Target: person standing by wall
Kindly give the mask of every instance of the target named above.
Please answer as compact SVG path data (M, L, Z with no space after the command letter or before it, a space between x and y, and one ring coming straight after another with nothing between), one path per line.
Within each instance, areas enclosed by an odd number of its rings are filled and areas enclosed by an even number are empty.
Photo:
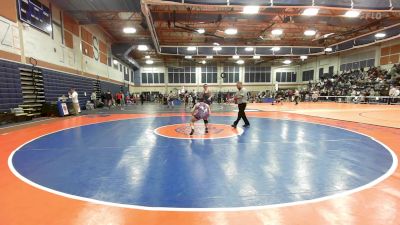
M143 93L141 93L140 96L141 105L145 104L144 103L144 101L145 97Z
M110 90L108 90L105 95L106 103L106 104L110 110L112 103L112 95Z
M237 82L236 86L237 86L238 91L235 95L235 98L238 105L239 113L238 111L238 116L236 120L231 126L234 128L236 128L240 120L243 119L244 123L243 127L249 127L250 125L245 113L245 110L248 100L247 90L244 88L242 82Z
M80 107L79 105L78 94L75 90L74 88L71 88L69 92L69 97L72 101L72 103L74 110L74 115L79 115Z
M96 92L92 92L90 99L91 97L91 103L93 104L94 108L96 108L97 102L96 101L97 99Z
M295 105L298 105L299 100L300 96L300 93L298 89L297 88L294 92L294 97Z

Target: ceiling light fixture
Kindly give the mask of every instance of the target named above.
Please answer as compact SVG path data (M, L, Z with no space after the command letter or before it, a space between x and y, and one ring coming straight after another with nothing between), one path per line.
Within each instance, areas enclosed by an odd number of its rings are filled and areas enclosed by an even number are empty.
M204 60L201 61L202 64L206 64L206 61Z
M254 48L252 47L247 47L246 46L245 51L254 51Z
M247 14L257 14L259 12L259 8L261 7L258 6L246 6L242 8L244 9L243 10L242 13Z
M147 51L148 50L148 46L146 45L138 45L138 50L141 51Z
M351 11L347 11L344 15L345 17L354 18L359 16L360 15L360 11L350 10Z
M151 57L148 55L145 56L146 59L150 59Z
M238 55L233 55L232 58L235 59L239 59L241 57Z
M188 55L189 56L185 56L185 59L192 59L192 56Z
M274 51L279 51L280 49L280 47L272 47L271 50Z
M205 33L205 29L201 28L200 28L196 30L198 33L203 34Z
M224 32L226 33L224 34L230 35L234 35L238 33L238 32L236 28L227 28Z
M131 34L136 33L137 30L135 28L131 27L125 27L127 28L123 28L123 32L127 34Z
M239 60L235 62L238 64L244 64L244 60Z
M304 55L303 55L299 57L301 58L299 59L303 60L308 59L308 56Z
M253 59L260 59L260 55L255 55L254 54Z
M302 15L309 16L314 16L318 14L319 10L318 8L308 8L304 10L302 14Z
M313 36L317 33L316 32L315 30L306 30L305 32L304 30L304 35L307 36Z
M211 55L205 57L208 59L213 59L213 56Z
M375 34L375 37L378 38L382 38L386 36L386 34L384 33L379 33Z
M328 47L324 49L326 50L324 51L328 52L332 52L332 48L330 47Z
M149 65L154 63L154 61L152 60L146 60L146 64L150 64Z
M213 47L214 52L215 51L219 51L223 49L220 47Z
M187 46L187 51L196 51L197 48L194 46L189 46L188 48Z
M285 64L287 64L287 65L292 63L292 61L290 60L286 60L282 62Z
M114 65L118 65L119 62L118 61L114 59L113 62Z
M279 36L277 35L282 35L283 34L283 30L281 29L275 29L271 31L271 34L274 35Z

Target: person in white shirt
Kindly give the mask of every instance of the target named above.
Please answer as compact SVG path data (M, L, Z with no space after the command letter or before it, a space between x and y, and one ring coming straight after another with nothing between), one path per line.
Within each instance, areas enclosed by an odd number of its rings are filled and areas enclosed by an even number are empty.
M296 89L294 93L295 99L294 98L295 104L296 105L298 105L300 94L298 89Z
M74 110L74 115L79 115L80 107L79 105L78 94L75 90L76 89L71 88L69 92L69 97L72 101L72 103Z
M95 109L96 107L96 101L97 95L96 97L96 92L92 92L90 99L91 99L91 103L93 103L94 107Z
M239 110L237 119L231 126L234 128L236 128L238 123L242 118L245 123L243 126L244 127L249 127L250 125L245 113L245 109L248 101L248 96L247 91L243 86L242 82L237 82L237 85L238 91L235 95L236 103L238 104L238 108Z

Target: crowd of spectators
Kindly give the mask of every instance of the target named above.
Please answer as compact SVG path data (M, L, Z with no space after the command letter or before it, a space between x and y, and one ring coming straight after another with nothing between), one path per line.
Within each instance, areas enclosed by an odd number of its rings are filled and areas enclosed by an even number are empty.
M382 69L379 67L373 67L368 70L363 69L346 72L339 75L335 75L331 77L325 77L315 84L309 83L308 90L307 90L310 94L317 92L319 96L359 96L363 97L370 96L390 96L390 94L394 97L395 91L400 85L400 64L395 64L389 71ZM389 93L392 89L393 93Z

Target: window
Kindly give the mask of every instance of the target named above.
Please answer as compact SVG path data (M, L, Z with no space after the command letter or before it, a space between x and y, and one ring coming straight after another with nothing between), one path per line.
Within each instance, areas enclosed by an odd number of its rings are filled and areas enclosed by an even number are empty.
M142 73L142 83L144 84L148 83L147 80L147 73Z
M329 75L332 76L334 75L334 66L330 66L329 69Z
M349 63L345 63L340 65L340 71L344 71L357 70L361 68L370 67L374 67L375 65L375 59L366 59L364 60L356 61Z
M259 83L270 82L271 80L271 67L261 66L246 66L245 69L245 82L248 83Z
M145 84L159 84L164 83L164 73L142 73L142 83Z
M302 77L302 81L310 81L311 79L311 82L314 78L314 70L309 70L307 71L303 71Z
M224 66L223 70L225 77L224 75L223 82L226 83L235 83L239 81L239 66Z
M182 68L168 68L168 82L171 83L196 83L196 79L195 66L186 66Z
M122 66L123 68L122 64L119 64L120 68L120 72L122 72Z
M201 82L204 83L217 83L217 75L218 77L217 71L217 67L215 66L202 66L201 69Z
M276 81L279 82L296 82L296 73L292 72L276 72Z
M319 71L319 77L320 79L323 78L324 73L324 69L322 68L320 68Z

